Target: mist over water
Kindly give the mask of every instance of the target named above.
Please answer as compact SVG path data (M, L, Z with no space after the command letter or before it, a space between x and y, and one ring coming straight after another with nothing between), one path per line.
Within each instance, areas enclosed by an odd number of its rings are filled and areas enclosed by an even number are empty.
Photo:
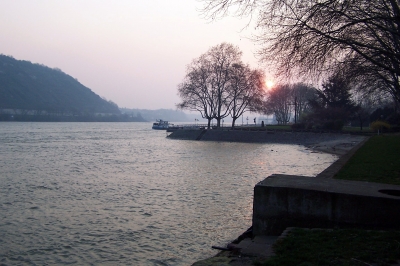
M330 154L313 153L302 146L292 145L208 142L175 140L166 139L166 131L151 130L151 123L0 123L0 264L17 265L189 265L195 261L217 254L210 246L215 245L224 246L251 226L253 190L255 184L274 173L298 174L315 176L338 158Z

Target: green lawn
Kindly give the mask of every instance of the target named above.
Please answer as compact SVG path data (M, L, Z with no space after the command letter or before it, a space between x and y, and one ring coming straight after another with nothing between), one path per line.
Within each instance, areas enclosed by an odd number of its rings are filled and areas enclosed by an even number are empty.
M400 260L400 231L373 231L353 229L319 230L310 230L296 229L291 232L282 240L275 243L274 248L276 255L271 258L263 264L255 263L259 265L272 266L300 265L304 266L319 265L352 265L356 266L367 265L389 265ZM386 183L400 185L400 135L382 135L371 137L353 156L334 178L341 179Z
M351 180L375 182L400 185L400 135L382 135L380 136L373 136L364 144L335 176L334 178Z
M255 126L253 125L240 126L240 125L234 126L237 128L251 129L262 130L266 130L281 131L279 130L286 131L291 131L293 130L291 126L292 125L269 125L269 124L262 128L260 125ZM360 127L343 127L342 132L345 133L354 133L367 134L371 134L372 130L368 127L364 127L363 130L360 130ZM300 131L304 130L305 129L300 129Z
M259 125L248 125L242 126L238 125L234 127L237 129L241 129L240 128L247 130L278 130L289 131L291 130L291 126L289 125L266 125L263 127L262 127Z
M346 127L343 127L342 131L345 132L354 132L365 133L369 133L373 131L368 127L363 127L363 130L360 129L360 127L350 127L344 126Z
M291 126L289 125L266 125L266 128L269 130L291 130Z
M257 262L256 265L275 266L285 266L300 265L304 266L319 265L358 265L389 265L400 259L400 232L371 231L352 229L330 230L315 230L293 229L282 241L278 241L275 245L275 251L276 255L263 264Z

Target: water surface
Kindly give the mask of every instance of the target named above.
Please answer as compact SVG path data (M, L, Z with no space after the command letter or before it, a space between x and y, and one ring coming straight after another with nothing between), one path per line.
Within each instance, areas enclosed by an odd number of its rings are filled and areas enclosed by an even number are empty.
M16 123L0 123L0 264L13 265L189 265L195 261L216 254L211 245L225 245L251 226L253 190L255 184L273 173L297 174L315 176L338 158L330 154L314 153L302 146L294 145L234 143L190 141L166 139L166 131L151 130L151 123Z

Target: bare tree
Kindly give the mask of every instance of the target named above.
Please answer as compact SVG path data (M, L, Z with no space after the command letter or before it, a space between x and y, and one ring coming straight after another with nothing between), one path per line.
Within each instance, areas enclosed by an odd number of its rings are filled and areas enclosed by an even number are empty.
M265 114L274 114L278 124L287 124L290 120L291 114L293 109L292 100L292 87L289 85L277 85L268 92L267 100L265 101L264 106L265 106L264 111Z
M204 0L204 13L211 18L228 15L233 8L236 15L243 16L249 15L256 17L256 27L259 31L255 40L263 46L260 52L263 59L270 62L278 67L278 73L291 75L296 74L316 76L340 68L348 67L354 77L365 79L374 85L369 88L388 92L399 103L400 97L400 0L325 0L321 1L313 0Z
M264 97L265 93L264 89L265 85L265 78L264 73L260 70L251 70L248 65L238 64L233 64L231 70L231 76L229 92L230 92L230 111L232 119L232 128L234 127L236 121L244 112L249 111L256 111L257 107L260 106L261 102Z
M352 99L355 104L359 107L355 110L354 115L360 125L360 130L363 130L363 125L368 122L372 113L377 109L382 106L387 105L386 96L379 93L364 93L360 92L356 87L352 94Z
M241 64L241 58L242 52L236 47L231 44L223 43L211 48L206 54L207 57L211 64L211 70L212 70L209 74L210 83L213 95L212 99L213 103L216 108L215 116L214 117L217 121L217 127L220 127L221 121L225 117L229 116L230 106L229 104L230 92L229 92L231 75L230 70L233 65L237 64Z
M210 128L211 121L215 115L216 111L216 107L213 100L213 90L210 85L209 76L212 69L209 61L203 55L194 60L187 68L187 73L182 83L178 85L178 94L183 101L177 105L178 108L201 112L200 113L202 117L208 120L208 128Z
M262 89L261 80L264 77L260 70L252 70L241 62L241 51L236 47L230 44L223 43L211 48L188 66L186 75L183 82L178 87L178 93L182 100L177 106L178 108L191 110L200 112L203 118L208 119L208 128L212 119L217 119L217 127L220 127L221 120L231 114L235 120L245 111L249 108L251 103L255 101L260 94Z
M297 123L302 119L303 114L307 113L310 109L309 101L313 99L315 96L315 88L312 87L303 83L296 83L292 85L292 101L294 113L294 122Z

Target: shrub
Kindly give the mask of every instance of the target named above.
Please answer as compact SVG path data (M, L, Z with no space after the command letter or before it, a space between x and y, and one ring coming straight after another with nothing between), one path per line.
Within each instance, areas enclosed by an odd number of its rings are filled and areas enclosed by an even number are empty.
M398 125L394 125L396 126L391 125L390 130L392 132L400 132L400 126Z
M330 120L325 122L322 127L323 129L332 130L341 130L343 128L344 124L343 120L338 119L336 120Z
M305 123L296 123L291 125L291 129L294 130L305 129L306 127Z
M306 128L308 130L310 130L314 128L314 127L313 123L306 123L305 129Z
M373 122L372 122L370 126L370 128L374 131L382 131L383 128L390 129L390 124L384 121L377 120Z
M344 125L344 121L340 119L338 119L334 121L334 129L337 130L342 130L342 129Z
M334 123L331 119L330 121L327 121L323 123L322 128L322 129L326 129L331 130L334 128Z

